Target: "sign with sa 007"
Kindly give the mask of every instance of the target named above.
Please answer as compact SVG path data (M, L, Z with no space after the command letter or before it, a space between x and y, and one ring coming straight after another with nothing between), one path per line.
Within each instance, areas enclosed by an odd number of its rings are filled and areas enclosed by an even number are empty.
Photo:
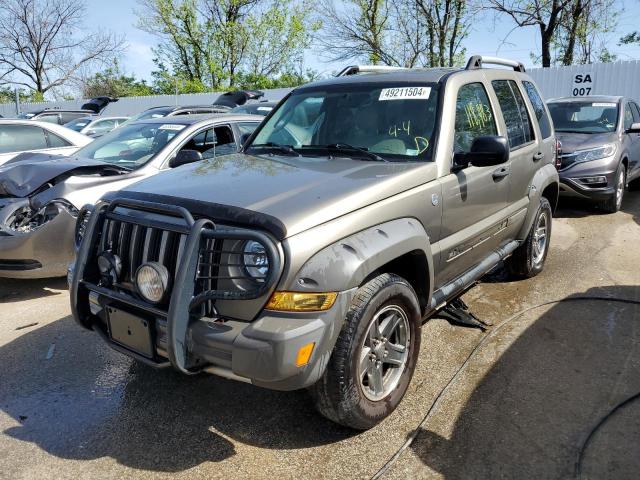
M589 72L584 74L578 74L574 75L573 79L573 83L572 96L582 96L591 95L593 88L593 76Z

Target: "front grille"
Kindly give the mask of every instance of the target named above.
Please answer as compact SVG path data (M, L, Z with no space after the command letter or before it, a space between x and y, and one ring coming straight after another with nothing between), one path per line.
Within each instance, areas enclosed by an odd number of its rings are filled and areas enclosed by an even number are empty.
M564 154L560 156L560 170L565 169L569 167L575 163L576 155L577 154L571 153L569 154Z
M189 213L180 212L185 221L179 222L170 207L141 202L139 212L135 206L127 203L123 207L128 210L118 209L117 204L126 201L116 201L90 216L95 216L96 225L92 230L92 259L84 270L83 281L90 290L94 285L104 293L106 289L113 291L119 299L165 317L175 296L181 299L181 303L194 316L217 317L216 303L228 300L252 300L265 297L273 286L281 271L280 257L272 239L263 233L241 228L218 226L206 219L194 220ZM136 271L143 263L156 262L166 267L171 280L167 294L162 304L150 305L137 292L135 285ZM120 258L121 268L116 282L109 275L101 276L97 268L97 259L102 252L109 252ZM268 262L269 267L267 274L255 277L258 264L244 262L256 256L246 257L243 249L248 241L258 242L266 248L265 252L259 260ZM248 268L253 270L253 277L249 273ZM145 215L145 211L154 214Z
M187 236L186 234L141 225L131 222L107 218L103 224L99 251L110 251L118 256L122 263L121 282L125 285L133 285L135 274L139 266L148 262L157 262L165 266L169 272L171 279L175 277Z

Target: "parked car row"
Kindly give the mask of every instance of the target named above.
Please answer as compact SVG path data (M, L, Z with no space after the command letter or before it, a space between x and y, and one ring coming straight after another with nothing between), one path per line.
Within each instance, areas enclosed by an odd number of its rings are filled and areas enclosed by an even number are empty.
M369 429L392 413L408 388L419 355L422 323L443 309L462 324L479 325L456 299L502 261L513 278L530 278L543 271L550 243L554 210L561 193L603 200L608 211L620 209L620 170L623 186L640 175L635 147L640 111L633 101L621 98L558 100L546 104L521 62L473 55L463 69L409 69L351 66L337 77L297 87L275 106L257 102L260 92L229 92L216 101L223 114L192 115L198 107L166 108L140 114L67 157L32 153L12 158L0 168L0 276L24 278L59 275L67 271L73 316L79 325L96 333L113 349L156 368L172 367L186 374L207 372L277 390L308 388L318 410L329 419L355 429ZM245 102L238 106L266 116L233 112L237 97Z

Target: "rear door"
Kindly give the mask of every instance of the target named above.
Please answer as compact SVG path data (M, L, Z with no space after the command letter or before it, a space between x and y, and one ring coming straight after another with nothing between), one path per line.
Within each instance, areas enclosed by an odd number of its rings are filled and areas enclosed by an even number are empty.
M632 179L640 176L640 133L632 133L628 134L630 142L630 148L628 162L629 164L628 169L628 178ZM627 104L630 108L633 119L633 123L637 123L640 122L640 109L635 102L630 102Z
M441 178L443 202L441 266L437 281L438 286L448 282L473 266L498 246L500 236L495 234L500 231L509 191L509 176L501 174L501 170L509 165L486 167L470 166ZM455 109L454 153L469 151L475 137L498 134L498 127L495 114L495 106L491 103L485 83L473 82L462 85L458 90Z
M491 81L500 106L510 148L510 189L508 197L508 203L511 209L522 210L527 208L529 201L528 192L533 177L545 156L549 157L536 139L536 131L517 81L513 79L501 79Z

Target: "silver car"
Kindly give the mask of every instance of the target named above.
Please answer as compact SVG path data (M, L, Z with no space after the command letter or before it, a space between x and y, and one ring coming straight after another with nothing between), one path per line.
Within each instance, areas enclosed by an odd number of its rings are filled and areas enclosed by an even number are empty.
M259 116L218 114L213 116L183 116L167 119L151 119L128 124L98 139L78 151L74 157L69 157L34 154L27 158L23 156L17 161L11 161L0 168L0 277L33 278L64 276L74 253L74 229L79 211L86 204L93 204L105 193L119 189L168 169L187 163L236 152L241 145L241 139L255 129L264 117Z
M93 138L99 137L111 131L120 126L130 118L128 117L110 117L89 116L76 119L64 125L65 127Z
M562 97L549 101L548 105L554 124L557 137L561 144L561 152L558 165L561 183L560 188L561 195L575 197L600 203L605 211L613 213L620 209L626 184L634 182L638 183L640 176L640 110L636 102L628 98L616 96Z

